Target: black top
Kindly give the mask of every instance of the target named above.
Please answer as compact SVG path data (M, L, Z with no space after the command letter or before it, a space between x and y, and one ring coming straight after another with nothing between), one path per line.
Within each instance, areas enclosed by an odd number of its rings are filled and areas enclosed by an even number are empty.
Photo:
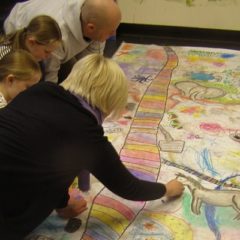
M103 128L99 126L94 116L81 105L76 97L56 84L48 82L42 82L19 94L7 107L0 110L0 235L4 239L19 239L31 231L38 225L56 208L66 206L68 198L68 189L74 179L83 168L88 170L111 191L120 196L127 199L144 201L157 199L163 196L166 191L165 184L143 181L133 176L120 161L119 156L112 145L104 135ZM16 237L10 237L14 233Z

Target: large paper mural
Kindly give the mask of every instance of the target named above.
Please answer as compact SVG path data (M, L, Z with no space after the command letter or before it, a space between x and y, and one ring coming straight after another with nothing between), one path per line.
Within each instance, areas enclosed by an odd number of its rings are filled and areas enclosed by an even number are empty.
M88 210L77 219L69 221L59 219L54 212L28 239L35 240L128 240L132 239L137 240L240 240L240 105L240 52L232 50L208 48L176 47L123 43L114 56L115 60L119 63L129 80L129 97L127 109L122 118L115 122L109 120L104 123L105 132L121 156L122 161L132 173L142 179L165 182L175 177L184 183L185 189L183 196L176 199L170 200L163 198L155 201L143 202L134 202L125 200L115 195L109 191L97 181L93 179L90 192L80 194L74 185L70 191L77 198L83 196L89 201ZM79 219L83 224L79 227Z

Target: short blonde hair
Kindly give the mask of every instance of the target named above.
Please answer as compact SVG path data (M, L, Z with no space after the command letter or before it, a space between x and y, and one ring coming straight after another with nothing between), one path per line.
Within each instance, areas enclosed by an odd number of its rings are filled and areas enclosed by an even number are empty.
M4 78L11 74L15 76L16 79L21 80L28 80L34 76L34 74L39 73L41 76L41 70L39 65L31 54L24 50L14 50L6 54L0 61L0 81L3 81Z
M78 61L74 66L70 74L61 84L65 89L84 98L86 101L94 107L97 107L103 113L108 116L110 115L118 118L122 110L126 107L128 94L128 82L124 73L117 63L112 60L105 57L100 54L94 53L96 54L90 54Z

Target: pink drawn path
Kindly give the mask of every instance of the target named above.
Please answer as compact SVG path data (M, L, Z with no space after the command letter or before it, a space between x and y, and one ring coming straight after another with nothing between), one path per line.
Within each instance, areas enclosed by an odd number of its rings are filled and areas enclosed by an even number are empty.
M157 137L158 127L162 119L164 114L168 88L171 80L172 72L177 65L178 58L171 48L166 47L162 49L162 56L166 56L164 60L165 64L163 68L145 91L145 93L140 102L124 144L124 145L120 152L121 158L127 168L136 176L142 179L150 181L156 181L159 174L161 165L160 154L157 144ZM81 239L86 240L114 240L119 239L140 212L145 207L145 202L136 202L125 200L111 193L105 188L96 196L96 197L92 206L85 231Z

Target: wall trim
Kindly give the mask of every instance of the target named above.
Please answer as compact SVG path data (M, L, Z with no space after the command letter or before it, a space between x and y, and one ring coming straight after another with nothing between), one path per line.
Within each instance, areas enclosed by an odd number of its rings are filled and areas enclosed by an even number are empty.
M123 40L124 38L131 39L137 38L138 42L141 43L141 41L145 42L149 39L149 43L160 42L164 44L187 45L191 45L196 46L196 45L216 47L225 47L233 49L240 49L240 31L230 30L207 29L203 28L182 27L168 26L151 25L137 24L121 23L117 31L117 36Z

